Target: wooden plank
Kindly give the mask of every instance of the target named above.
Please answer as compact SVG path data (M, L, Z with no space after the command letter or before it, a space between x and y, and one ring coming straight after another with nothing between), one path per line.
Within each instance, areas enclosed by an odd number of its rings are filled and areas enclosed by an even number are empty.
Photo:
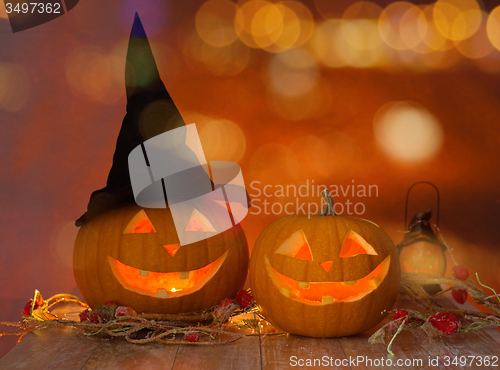
M471 368L470 363L472 356L478 360L477 356L483 357L490 356L495 356L500 357L500 346L490 337L485 333L480 331L478 332L458 333L439 339L430 339L421 329L414 329L412 334L418 341L422 347L426 349L431 357L438 360L443 369L467 369ZM466 356L462 360L468 359L465 366L457 366L450 364L456 357L459 361L462 356ZM484 369L490 369L497 368L500 364L499 360L496 367L480 365L479 368ZM491 347L491 342L494 342L497 348ZM450 366L443 366L447 363Z
M210 370L261 369L261 364L259 336L250 336L229 344L217 345L218 346L208 345L180 345L174 365L173 370L180 370L184 369L188 370L197 369Z
M73 328L58 328L56 329L47 329L41 330L27 334L18 345L0 360L0 368L12 370L21 369L42 369L46 370L55 369L81 369L99 344L101 338L81 338L76 336L77 330Z
M122 338L116 338L111 340L103 340L99 345L83 368L84 370L105 369L117 370L140 369L163 370L172 368L178 351L179 346L159 343L150 343L142 345L128 343Z
M500 332L497 325L491 325L483 328L482 330L488 334L491 337L498 343L500 344ZM445 293L446 298L453 303L456 307L468 310L479 312L480 310L476 307L467 301L466 301L464 305L460 305L460 304L454 302L450 292L446 292L448 293ZM449 293L449 298L448 296Z
M383 366L390 367L391 362L393 368L403 369L428 368L428 351L420 345L410 332L406 331L401 332L392 344L391 349L396 356L391 356L387 351L387 345L383 344L370 344L368 341L369 337L378 329L391 320L392 314L389 314L382 322L375 327L369 330L354 336L340 338L340 343L347 357L351 360L354 358L360 360L352 363L352 368L361 369L379 369ZM399 308L407 308L406 301L399 298L393 306Z
M426 349L430 356L434 359L439 358L439 363L442 364L443 368L464 369L470 368L470 362L473 358L468 356L479 356L483 358L487 356L495 356L500 357L500 345L483 330L479 330L468 332L464 332L458 333L438 339L430 339L421 329L415 329L410 332L418 341L422 347ZM466 355L468 361L465 366L456 365L444 366L444 364ZM429 313L413 301L407 300L404 304L407 308L416 310L425 313ZM443 307L455 308L457 307L446 298L440 298L435 301ZM500 359L496 367L486 366L482 364L478 367L482 369L498 368L500 364ZM445 358L449 357L449 361Z
M268 370L290 368L322 368L349 369L351 368L345 363L347 360L343 351L338 338L312 338L288 335L270 336L261 336L262 360L263 370Z
M402 369L427 369L426 362L428 358L428 354L408 331L401 332L390 348L396 356L390 356L387 351L387 346L384 344L369 344L368 339L376 330L372 329L354 336L340 338L340 343L344 351L347 358L351 360L356 359L352 367L358 369L379 369L383 367ZM376 329L381 328L379 324Z

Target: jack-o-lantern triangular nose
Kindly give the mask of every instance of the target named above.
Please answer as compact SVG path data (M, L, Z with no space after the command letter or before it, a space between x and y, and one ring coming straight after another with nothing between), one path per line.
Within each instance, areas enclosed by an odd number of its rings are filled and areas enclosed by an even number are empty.
M163 245L163 246L169 254L170 254L173 258L180 246L180 244L171 244L167 245Z
M333 261L326 261L320 264L320 265L325 271L326 273L327 271L327 274L330 269L332 265Z

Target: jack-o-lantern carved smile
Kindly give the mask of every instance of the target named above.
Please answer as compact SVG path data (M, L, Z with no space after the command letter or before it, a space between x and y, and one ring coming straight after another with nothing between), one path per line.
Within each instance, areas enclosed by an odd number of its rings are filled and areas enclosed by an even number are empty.
M338 302L352 302L362 298L376 289L385 278L389 269L391 259L389 255L374 269L370 273L359 279L355 280L335 282L336 281L320 282L298 281L282 274L272 267L269 258L265 255L265 263L268 275L281 294L287 297L306 304L315 305L323 305ZM315 262L303 230L299 230L293 234L279 247L275 253ZM358 234L350 230L344 239L339 258L347 258L362 254L378 255L374 249ZM317 264L327 273L333 264L332 260Z
M199 269L191 271L164 273L141 270L124 264L113 258L108 256L109 263L116 278L124 288L140 294L146 295L159 298L172 298L190 294L202 288L217 272L223 263L227 255L227 251L215 261Z

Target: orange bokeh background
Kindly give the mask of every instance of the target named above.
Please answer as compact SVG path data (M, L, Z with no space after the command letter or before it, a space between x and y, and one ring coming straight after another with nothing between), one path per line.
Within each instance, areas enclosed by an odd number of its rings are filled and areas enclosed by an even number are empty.
M12 35L4 9L0 8L0 266L0 320L19 320L22 308L37 288L45 297L64 292L77 294L72 271L72 248L78 230L73 223L85 211L91 191L104 187L126 104L124 78L126 49L134 12L138 12L149 38L162 79L187 123L196 123L207 159L238 161L255 206L242 223L251 247L265 226L285 213L282 207L289 202L319 207L318 194L311 194L312 185L377 187L370 197L349 193L334 198L337 203L363 203L356 209L385 228L397 244L403 237L405 192L415 181L428 180L437 185L441 193L440 227L457 260L482 277L481 281L500 290L500 171L498 163L500 156L500 8L480 5L473 0L445 1L416 6L406 2L362 3L324 0L288 1L240 0L182 1L107 1L85 0L64 16L35 28ZM435 206L435 194L424 187L416 188L410 203L409 216ZM277 187L309 185L308 196L276 195ZM0 357L13 346L13 338L0 338ZM269 202L268 214L264 214L263 201ZM271 196L258 195L266 187Z

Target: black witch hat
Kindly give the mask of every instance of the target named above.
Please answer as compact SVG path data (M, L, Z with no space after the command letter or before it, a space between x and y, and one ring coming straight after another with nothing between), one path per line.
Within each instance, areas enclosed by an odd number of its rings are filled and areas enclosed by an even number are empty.
M125 75L127 99L127 109L117 141L111 169L108 176L106 187L92 193L87 212L76 221L76 226L80 226L86 221L103 211L117 204L135 201L129 176L128 155L134 148L155 136L176 128L186 125L161 79L145 32L139 17L136 12L132 29L128 49ZM207 174L200 167L201 173L198 175L208 178Z

